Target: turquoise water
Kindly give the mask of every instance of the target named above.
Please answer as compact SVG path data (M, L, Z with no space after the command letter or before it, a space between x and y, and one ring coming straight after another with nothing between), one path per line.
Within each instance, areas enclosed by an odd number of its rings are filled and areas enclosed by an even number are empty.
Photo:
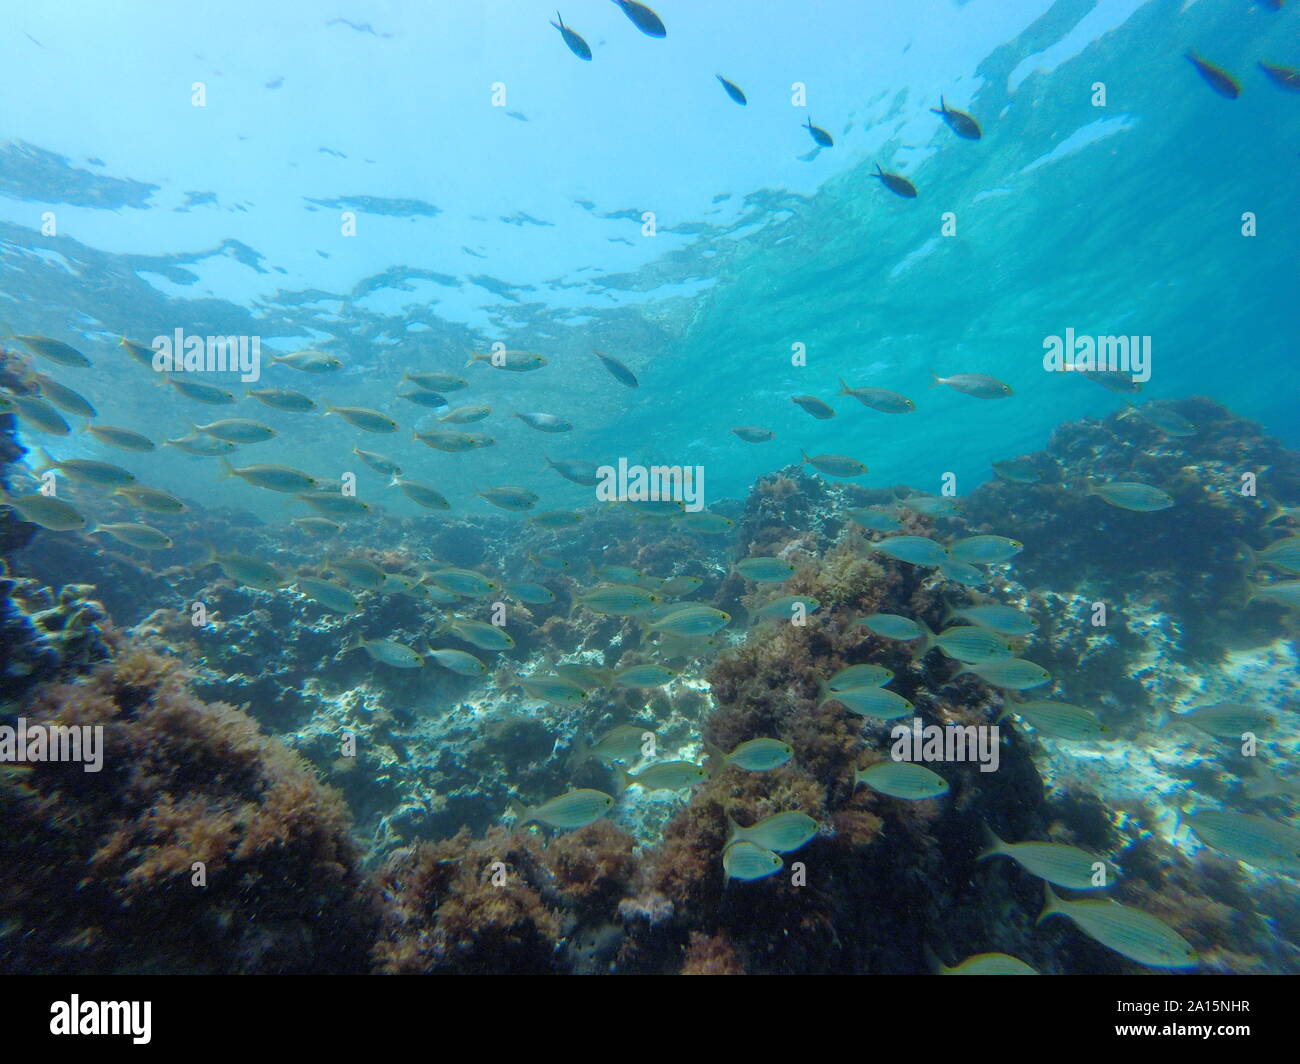
M82 351L91 365L32 364L93 401L98 423L131 428L161 443L217 418L251 418L275 430L275 439L241 446L230 461L292 466L333 485L351 479L375 516L430 517L352 453L376 450L443 494L472 563L490 569L534 531L477 493L508 484L537 494L535 510L593 511L593 490L557 476L545 458L699 468L707 505L738 518L758 479L823 452L866 462L861 487L966 495L995 479L990 462L1044 450L1057 426L1112 416L1129 396L1043 367L1044 341L1063 334L1149 337L1152 365L1137 401L1208 397L1291 449L1300 448L1300 362L1295 358L1300 97L1257 66L1300 67L1300 5L1121 0L659 4L667 37L644 35L613 2L588 0L559 12L592 49L587 63L566 48L547 5L501 0L470 5L363 2L332 12L305 0L269 5L235 0L209 12L144 1L122 9L54 3L23 13L0 48L0 88L10 101L0 133L0 321L8 334L50 336ZM311 565L315 546L275 537L311 511L291 497L220 476L218 461L169 448L129 455L80 432L53 434L22 418L20 441L55 458L109 461L188 501L198 516L172 534L182 554L132 555L152 580L217 538L262 520L263 544ZM184 398L117 344L123 336L145 345L180 328L188 335L257 338L262 354L255 385L228 373L185 375L233 391L238 403L210 406ZM491 716L497 695L444 675L424 688L390 688L382 663L350 675L355 690L404 712L467 703ZM652 579L699 574L711 600L735 612L740 595L718 588L749 542L702 542ZM446 405L487 404L491 414L469 425L438 425L447 410L410 404L404 374L434 371L465 377ZM430 525L374 525L339 542L429 562ZM1218 694L1292 698L1282 649L1254 674L1239 661ZM590 582L587 562L634 563L645 531L572 549L571 595ZM39 579L96 580L41 537L26 550ZM561 780L553 766L521 787L508 764L484 790L538 804ZM411 435L432 427L490 434L493 445L459 454L429 449ZM366 613L366 637L427 640L402 607ZM902 393L916 408L890 415L838 394L840 382ZM1012 390L996 402L933 384L933 375L987 374ZM541 370L513 374L468 360L496 345L545 357ZM312 413L277 411L243 395L246 387L297 389L318 404ZM397 422L397 432L372 433L322 412L329 405L369 408ZM309 348L339 359L337 372L304 374L270 359ZM208 693L227 700L274 652L254 650ZM1185 56L1189 50L1238 79L1239 98L1218 95ZM978 118L981 140L960 139L933 111L941 100ZM1145 655L1179 658L1177 625L1156 615ZM648 848L671 813L659 807L622 823ZM1062 579L1054 609L1079 611L1096 588ZM572 431L544 435L511 415L538 411L570 421ZM135 602L123 626L183 604L183 595ZM618 719L566 721L557 751ZM527 648L534 669L576 648L536 638ZM914 183L916 198L897 197L874 177L877 165ZM375 852L458 827L441 820L439 832L390 830ZM585 636L584 652L636 645L634 634ZM832 404L836 416L818 421L790 400L807 394ZM636 374L634 390L606 370L595 348ZM293 656L301 694L317 679L311 659ZM97 497L76 485L69 498L93 520ZM740 441L735 426L771 429L770 443ZM705 691L710 655L682 671ZM704 756L700 735L681 736L681 757ZM1076 456L1070 478L1108 473ZM718 85L719 74L745 90L742 108ZM819 149L803 125L810 121L835 139ZM1180 676L1179 710L1196 701L1190 680ZM502 579L552 582L536 567ZM299 720L294 745L311 748L310 727ZM371 803L353 809L376 838ZM488 800L462 821L482 829ZM322 701L344 705L344 680ZM1225 458L1212 475L1240 476ZM1137 445L1163 457L1168 441ZM1164 821L1177 803L1160 791ZM1116 558L1106 588L1125 575Z

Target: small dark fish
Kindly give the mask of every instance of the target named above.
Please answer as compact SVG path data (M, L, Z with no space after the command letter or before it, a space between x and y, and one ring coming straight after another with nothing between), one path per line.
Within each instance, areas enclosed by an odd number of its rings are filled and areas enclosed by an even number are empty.
M593 351L612 376L627 387L634 388L639 387L639 383L635 375L621 362L593 348Z
M834 409L828 404L813 396L805 395L792 397L791 401L802 408L809 414L815 418L822 420L833 418L835 414Z
M586 41L578 34L564 25L562 18L557 10L557 22L551 22L560 32L567 46L578 58L588 61L592 60L592 52Z
M1236 80L1223 70L1199 58L1193 52L1187 52L1186 57L1195 67L1204 79L1218 94L1229 99L1236 99L1240 94L1240 87Z
M435 409L445 407L449 405L445 397L438 393L430 391L416 391L408 393L398 393L398 396L419 405Z
M743 106L747 105L747 99L744 93L737 85L720 75L715 75L730 98L738 104Z
M886 187L900 197L909 198L916 198L917 191L914 185L908 180L900 175L884 172L877 163L877 172L874 176L878 177Z
M820 147L832 147L834 143L832 136L825 130L812 124L810 117L804 125L809 131L815 143Z
M1274 83L1285 89L1293 91L1300 91L1300 69L1277 66L1260 61L1258 65Z
M664 38L666 34L666 28L657 14L648 7L633 0L614 0L636 27L648 36L656 38Z
M983 136L980 127L974 118L965 112L947 108L943 96L941 96L940 109L931 109L932 113L939 114L950 128L958 135L966 139L979 140Z

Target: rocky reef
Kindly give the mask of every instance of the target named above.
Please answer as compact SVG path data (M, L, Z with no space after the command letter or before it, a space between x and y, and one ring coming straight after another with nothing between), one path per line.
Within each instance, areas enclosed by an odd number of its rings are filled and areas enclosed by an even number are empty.
M747 500L715 508L736 522L729 535L702 535L613 506L558 535L500 519L380 517L352 535L347 551L414 585L439 563L545 583L556 599L537 606L503 595L513 646L491 657L487 676L382 666L346 646L352 635L475 650L437 627L439 612L415 590L364 592L361 613L342 616L293 591L239 587L189 546L156 571L87 537L37 531L4 513L8 571L0 581L4 720L103 727L104 770L48 762L0 770L0 806L10 827L0 845L0 967L7 971L893 973L925 971L929 949L948 963L990 949L1014 954L1045 973L1142 971L1061 921L1036 929L1043 884L1008 860L980 860L986 824L1004 839L1059 841L1112 856L1120 877L1108 894L1177 926L1212 972L1300 971L1300 925L1287 883L1188 843L1176 815L1194 794L1262 813L1288 807L1286 795L1244 796L1242 759L1169 723L1171 708L1262 689L1249 668L1271 675L1279 711L1296 709L1294 630L1279 606L1247 600L1242 545L1264 545L1268 503L1240 490L1248 472L1273 501L1300 502L1300 458L1208 399L1173 403L1198 435L1170 439L1133 414L1065 425L1029 460L1037 483L988 482L960 500L957 515L933 517L896 505L906 492L831 483L792 467L759 479ZM966 761L938 766L950 789L941 798L907 802L855 784L855 773L888 757L890 724L852 715L820 686L846 665L881 664L925 726L993 726L1009 698L940 652L873 635L856 619L891 612L942 630L950 609L979 599L1020 607L1038 622L1014 650L1053 674L1036 696L1092 706L1110 730L1104 742L1064 743L1002 720L997 772ZM689 599L730 612L734 622L716 637L679 646L647 642L637 621L573 608L574 596L610 564L661 577L698 577ZM870 549L879 537L846 516L865 505L895 508L906 536L1013 535L1025 548L1010 564L988 566L978 592ZM709 759L710 778L679 794L622 789L616 771L573 755L580 743L626 722L655 731L660 758ZM330 555L302 533L196 507L164 529L186 545L212 539L301 576L330 576ZM775 875L751 882L725 878L720 860L732 827L788 810L809 814L820 829ZM657 689L600 686L576 705L539 704L518 686L518 676L572 662L606 670L666 659L676 675ZM572 832L502 826L509 800L537 803L574 785L620 793L612 816ZM748 556L780 557L795 568L778 592L818 600L803 624L761 618L762 595L732 567ZM1163 515L1117 510L1087 492L1095 479L1157 483L1176 499ZM795 753L781 768L756 773L725 763L718 754L759 736L785 741ZM1277 738L1266 750L1277 761L1294 754L1294 739Z

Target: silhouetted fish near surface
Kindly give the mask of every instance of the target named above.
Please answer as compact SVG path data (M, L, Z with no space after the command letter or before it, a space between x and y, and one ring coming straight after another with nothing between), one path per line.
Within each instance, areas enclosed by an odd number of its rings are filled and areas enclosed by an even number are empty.
M934 113L939 114L950 128L958 135L966 139L978 140L983 136L980 127L973 117L963 111L947 108L942 95L939 109L929 109Z
M557 10L557 22L551 22L560 32L565 43L574 54L581 59L588 61L592 60L592 52L585 40L578 34L564 25L562 18Z
M806 121L805 126L809 131L815 143L820 147L832 147L834 143L832 136L825 130L812 124L810 118Z
M877 172L874 176L878 177L888 189L901 197L908 198L916 198L917 191L914 185L908 180L900 175L884 172L877 163Z
M730 98L738 104L743 106L747 105L747 99L744 93L737 85L720 75L715 75Z
M620 361L604 354L593 348L593 351L610 374L621 383L630 388L639 388L639 383L635 375Z
M1273 82L1283 88L1293 91L1300 91L1300 69L1277 66L1259 60L1258 65Z
M1229 99L1236 99L1240 93L1240 87L1236 80L1220 68L1209 63L1199 58L1192 52L1187 52L1186 57L1194 66L1208 84L1220 95Z
M652 9L634 0L613 0L636 27L648 36L659 38L666 38L666 29L661 19Z

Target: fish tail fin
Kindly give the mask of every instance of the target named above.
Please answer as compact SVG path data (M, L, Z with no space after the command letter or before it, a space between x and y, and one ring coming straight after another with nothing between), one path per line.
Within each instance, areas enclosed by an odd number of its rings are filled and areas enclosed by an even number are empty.
M465 368L471 367L479 360L477 355L471 354L471 356L465 364Z
M633 780L626 768L620 765L615 772L615 795L616 799L620 799L626 793Z
M975 859L982 860L1005 852L1006 844L993 831L985 821L982 826L986 847Z
M928 943L923 943L922 950L926 965L931 974L938 975L945 974L947 970L938 956Z
M515 821L513 827L520 830L530 822L532 810L526 807L515 798L510 798L508 801L507 811L514 817Z
M394 474L386 487L400 487L403 482L401 479L400 474Z
M706 770L711 778L716 777L725 766L725 754L721 749L706 740L704 746L706 757Z
M351 632L344 640L339 653L341 657L362 646L363 640L358 632Z
M37 445L31 451L38 457L38 465L34 467L33 472L40 478L44 473L56 468L58 464L41 446Z
M592 754L590 746L585 740L579 739L576 743L571 753L569 760L569 768L572 769L580 766L586 763L591 758Z
M738 839L743 830L739 824L727 812L726 819L728 830L728 836L727 840L724 844L724 849Z
M931 382L930 387L940 386L942 382L937 373L931 369L928 371L931 378Z
M236 475L233 466L225 456L219 456L219 464L221 472L217 480L226 480Z
M800 451L802 462L806 464L810 461L810 459L806 451L801 447Z
M839 378L840 391L834 394L839 395L846 395L850 394L850 389L849 387L843 378Z
M1036 921L1035 926L1039 926L1050 916L1064 911L1060 908L1061 899L1053 891L1050 884L1044 881L1044 907Z

